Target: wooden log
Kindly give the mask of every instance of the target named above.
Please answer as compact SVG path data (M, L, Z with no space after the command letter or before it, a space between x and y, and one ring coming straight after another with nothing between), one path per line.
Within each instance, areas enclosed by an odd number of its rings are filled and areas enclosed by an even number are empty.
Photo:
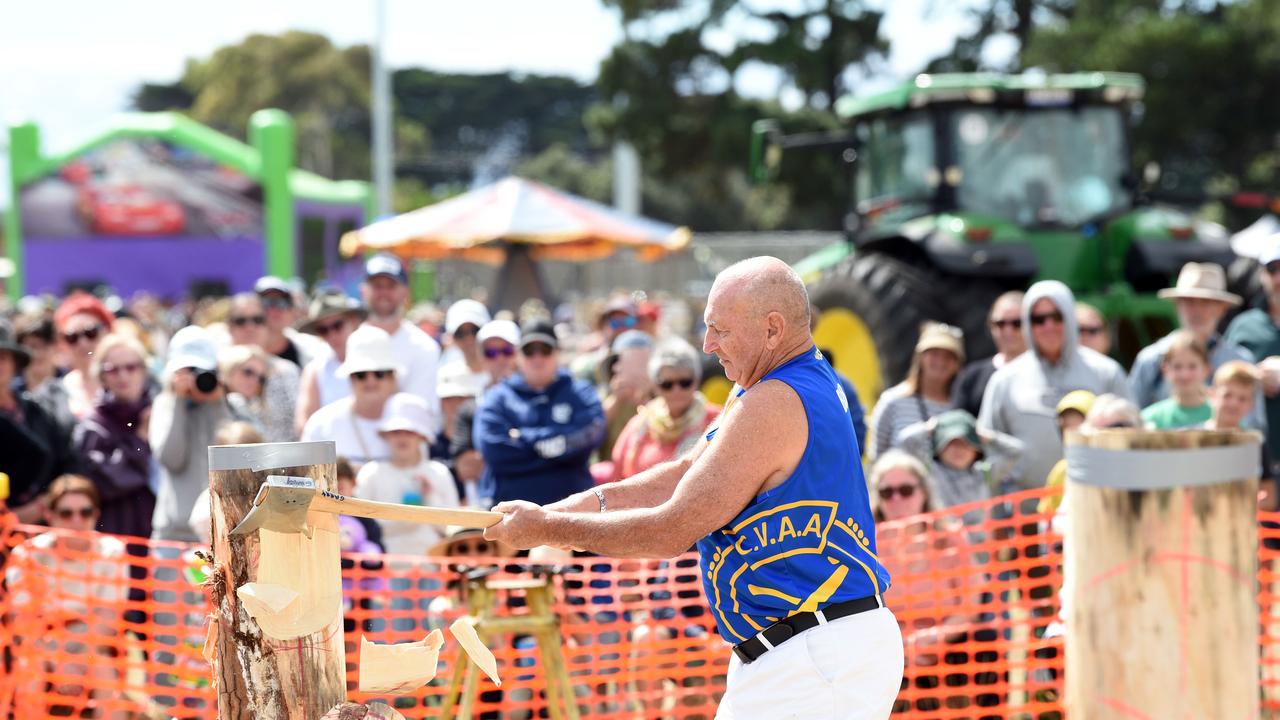
M313 512L313 538L264 537L270 530L237 537L229 534L251 508L259 487L268 475L288 475L312 478L321 490L335 488L335 446L330 442L219 446L209 447L210 491L214 570L210 581L213 607L207 651L218 693L218 716L224 720L318 720L346 698L346 685L336 516ZM262 582L261 572L270 565L289 568L288 578L270 577L270 583L298 593L294 603L308 604L299 615L312 620L322 612L321 622L302 622L292 615L289 622L258 623L236 591L247 584ZM271 637L262 627L283 628L303 626L321 628L297 638ZM274 563L261 563L263 545L272 546Z
M1104 431L1088 435L1070 434L1067 439L1068 478L1063 601L1066 611L1066 707L1072 720L1103 718L1255 718L1259 716L1259 651L1256 588L1258 548L1257 507L1259 437L1254 433Z

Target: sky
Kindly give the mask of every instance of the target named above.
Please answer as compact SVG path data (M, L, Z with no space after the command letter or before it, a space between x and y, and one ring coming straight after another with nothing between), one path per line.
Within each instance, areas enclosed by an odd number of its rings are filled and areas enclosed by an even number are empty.
M7 127L30 119L41 126L44 152L57 152L100 130L114 113L126 110L131 91L144 81L173 82L180 76L187 58L201 58L252 33L279 33L293 28L323 33L339 46L371 42L375 29L372 0L221 0L215 13L202 12L213 4L132 0L105 2L47 0L4 4L0 9L0 126L0 188L7 187ZM596 0L387 0L388 27L386 49L388 65L458 72L512 71L568 75L589 82L622 33L619 16ZM884 0L888 9L881 33L892 41L892 53L882 70L881 83L904 79L919 70L925 62L949 48L955 36L969 28L970 22L958 4L931 0ZM738 90L751 95L777 94L778 78L762 71L743 74ZM731 27L710 41L731 42L733 34L747 29ZM756 6L799 4L793 0L757 0ZM0 208L8 203L7 192L0 192Z

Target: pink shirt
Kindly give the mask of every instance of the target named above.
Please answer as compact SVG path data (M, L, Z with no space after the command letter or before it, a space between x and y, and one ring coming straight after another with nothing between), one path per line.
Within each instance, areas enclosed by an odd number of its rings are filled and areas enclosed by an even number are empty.
M674 459L678 448L692 436L702 434L721 412L721 406L708 403L703 418L677 439L671 442L663 443L653 438L648 431L644 417L640 415L633 417L624 428L613 448L612 457L613 472L610 481L620 480L634 475L662 462Z

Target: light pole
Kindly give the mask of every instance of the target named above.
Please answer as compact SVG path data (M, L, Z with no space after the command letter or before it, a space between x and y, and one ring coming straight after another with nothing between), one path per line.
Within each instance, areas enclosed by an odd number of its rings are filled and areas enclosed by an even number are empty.
M394 152L392 144L392 125L390 79L385 63L386 18L387 0L375 0L375 37L371 52L372 169L377 216L384 217L392 213L392 194L394 178Z

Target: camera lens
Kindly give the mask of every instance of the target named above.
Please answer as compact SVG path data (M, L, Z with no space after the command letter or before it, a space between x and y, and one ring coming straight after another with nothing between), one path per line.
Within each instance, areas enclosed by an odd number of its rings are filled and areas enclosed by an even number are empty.
M203 393L209 393L214 391L218 385L218 379L216 373L205 370L198 372L195 376L195 385L198 390Z

